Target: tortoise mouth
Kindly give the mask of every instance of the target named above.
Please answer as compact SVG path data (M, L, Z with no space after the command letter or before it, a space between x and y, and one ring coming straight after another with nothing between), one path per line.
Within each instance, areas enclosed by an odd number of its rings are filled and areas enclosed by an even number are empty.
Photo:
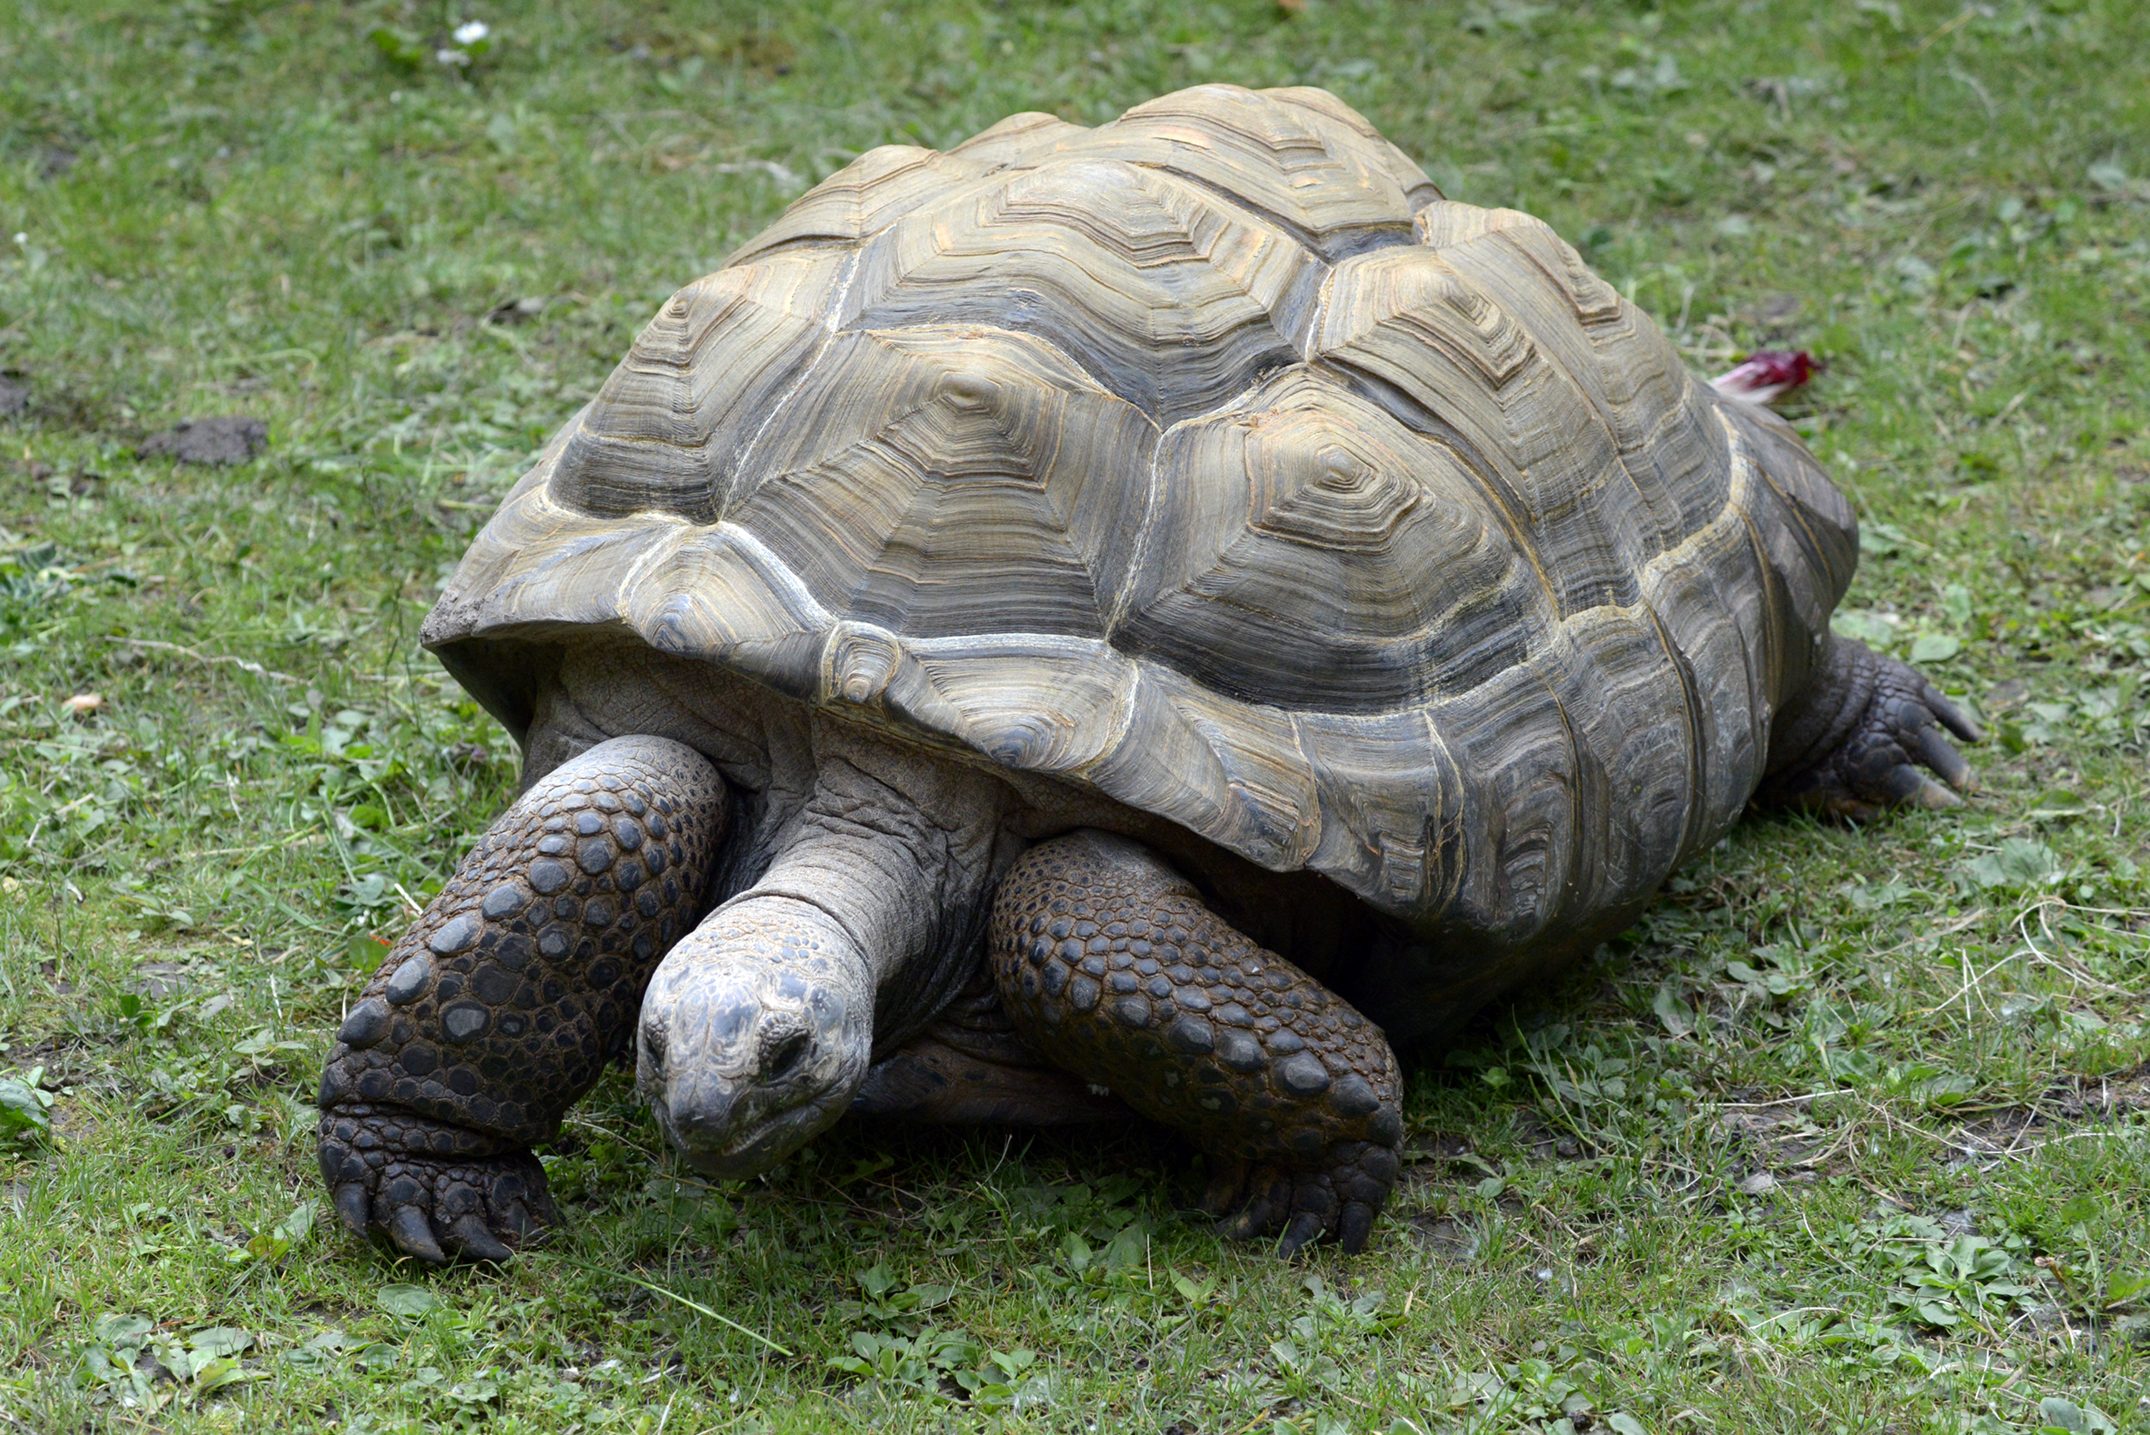
M656 1111L666 1140L689 1166L701 1174L724 1180L745 1179L768 1172L829 1127L849 1105L851 1094L848 1088L763 1117L730 1140L709 1141L733 1132L715 1130L706 1109L683 1121L671 1102L659 1103Z

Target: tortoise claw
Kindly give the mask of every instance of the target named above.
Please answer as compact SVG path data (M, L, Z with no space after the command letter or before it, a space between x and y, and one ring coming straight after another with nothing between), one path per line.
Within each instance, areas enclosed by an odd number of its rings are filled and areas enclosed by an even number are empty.
M1970 790L1975 784L1970 765L1935 727L1925 726L1918 731L1916 742L1918 759L1952 788L1962 791Z
M326 1114L322 1126L320 1160L340 1223L358 1236L383 1236L399 1253L433 1265L461 1260L501 1263L511 1259L513 1247L530 1239L539 1225L558 1219L539 1161L526 1150L514 1149L461 1157L423 1154L412 1147L448 1145L461 1134L467 1146L483 1138L443 1126L423 1126L406 1113L348 1108Z
M365 1236L371 1223L370 1200L362 1182L352 1181L336 1185L333 1202L342 1224L352 1235Z
M445 1265L448 1258L435 1236L427 1217L416 1206L404 1205L396 1208L388 1223L387 1233L394 1246L405 1254L431 1265Z
M1979 725L1968 717L1929 681L1925 683L1921 696L1924 704L1937 720L1960 740L1974 744L1984 741L1984 734Z
M1318 1211L1301 1210L1292 1219L1279 1242L1278 1253L1288 1260L1322 1234L1326 1223L1322 1214Z
M1919 787L1910 799L1911 805L1927 810L1945 810L1962 806L1964 800L1949 787L1921 774Z
M1222 1164L1211 1176L1199 1206L1204 1213L1220 1220L1230 1214L1239 1205L1248 1181L1249 1163L1244 1160L1231 1160Z
M1240 1202L1238 1211L1218 1224L1218 1235L1232 1240L1278 1235L1277 1253L1289 1259L1314 1242L1333 1237L1348 1255L1363 1249L1400 1166L1393 1148L1368 1141L1340 1141L1331 1144L1316 1161L1305 1166L1238 1162L1220 1173L1209 1189L1208 1209L1215 1210L1217 1201Z
M542 1227L521 1201L511 1201L502 1209L495 1212L495 1219L500 1228L519 1242L529 1241Z
M482 1219L474 1212L459 1216L449 1227L445 1234L447 1243L459 1256L481 1262L503 1265L512 1259L512 1251L489 1230Z
M1238 1211L1219 1223L1217 1233L1227 1239L1241 1240L1248 1239L1275 1231L1290 1210L1291 1183L1288 1176L1271 1168L1248 1165L1244 1170L1243 1203Z
M1943 810L1963 805L1961 798L1947 786L1907 763L1893 768L1884 784L1891 806L1905 806L1928 810Z
M1848 725L1799 765L1772 774L1759 796L1766 801L1862 824L1893 808L1945 809L1961 805L1961 795L1977 789L1972 765L1951 744L1948 734L1965 743L1981 740L1981 730L1917 671L1896 659L1873 653L1862 644L1837 638L1806 702L1808 713L1853 713Z
M1916 802L1927 783L1925 775L1916 768L1908 764L1899 764L1889 770L1880 785L1892 806L1911 805Z
M1351 1201L1346 1203L1338 1222L1337 1233L1339 1246L1345 1254L1356 1254L1363 1250L1369 1239L1376 1213L1375 1207L1359 1201Z

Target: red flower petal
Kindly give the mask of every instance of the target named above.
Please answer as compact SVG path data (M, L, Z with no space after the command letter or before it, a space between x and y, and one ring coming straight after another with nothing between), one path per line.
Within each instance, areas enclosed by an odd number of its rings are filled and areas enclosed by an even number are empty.
M1767 404L1807 383L1811 376L1825 367L1806 350L1793 351L1759 351L1752 354L1730 371L1711 380L1711 386L1721 394L1759 404Z

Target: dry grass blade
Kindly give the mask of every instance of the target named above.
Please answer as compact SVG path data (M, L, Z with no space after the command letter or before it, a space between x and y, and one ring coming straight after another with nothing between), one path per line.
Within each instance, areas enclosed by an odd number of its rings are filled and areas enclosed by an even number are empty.
M793 1352L762 1334L703 1304L626 1271L602 1267L559 1252L547 1252L544 1258L564 1262L608 1279L619 1279L652 1292L718 1322L787 1358L793 1358Z

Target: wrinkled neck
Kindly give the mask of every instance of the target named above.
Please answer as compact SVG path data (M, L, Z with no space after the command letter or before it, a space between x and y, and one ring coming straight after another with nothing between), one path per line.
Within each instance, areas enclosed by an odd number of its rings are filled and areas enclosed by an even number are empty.
M977 961L993 882L1014 856L1014 843L1000 828L1007 791L992 777L938 756L880 741L824 717L814 722L814 790L777 836L775 856L758 881L724 905L783 901L815 911L804 919L842 934L853 970L846 975L873 992L875 1050L893 1049L923 1027L961 987Z

